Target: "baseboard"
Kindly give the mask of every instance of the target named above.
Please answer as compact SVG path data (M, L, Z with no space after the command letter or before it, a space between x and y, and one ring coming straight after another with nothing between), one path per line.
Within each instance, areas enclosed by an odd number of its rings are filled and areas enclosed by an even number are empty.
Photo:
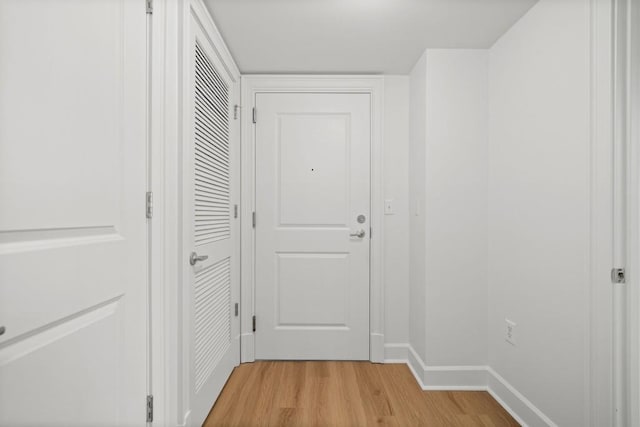
M240 335L241 345L241 350L240 359L241 363L247 363L255 361L255 341L254 332L246 333Z
M370 361L374 363L384 363L385 359L384 335L379 333L370 333Z
M406 363L422 390L440 391L486 391L519 423L523 426L542 426L557 427L554 422L489 366L430 366L425 364L410 344L402 343L389 343L384 345L385 363Z
M486 390L486 366L427 366L411 346L403 343L400 344L392 343L390 344L385 344L385 363L406 363L412 372L421 388L424 390Z
M420 384L423 390L486 390L487 383L486 374L486 366L430 366L425 364L420 357L410 345L409 348L409 362L413 370L418 373L421 380Z
M191 412L190 410L186 412L183 418L183 421L181 425L177 427L189 427L191 424Z
M403 343L385 343L384 346L384 363L406 363L408 359L408 352L409 344Z
M541 426L558 427L555 423L514 387L490 367L487 367L487 391L523 426Z

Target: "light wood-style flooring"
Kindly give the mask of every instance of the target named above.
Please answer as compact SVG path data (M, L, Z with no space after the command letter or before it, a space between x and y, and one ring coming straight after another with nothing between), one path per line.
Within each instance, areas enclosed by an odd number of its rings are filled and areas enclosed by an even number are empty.
M297 427L324 426L518 426L516 421L486 392L438 392L421 390L407 366L403 364L374 364L367 362L314 362L262 361L254 363L240 365L234 371L205 422L205 427L224 426L293 426Z

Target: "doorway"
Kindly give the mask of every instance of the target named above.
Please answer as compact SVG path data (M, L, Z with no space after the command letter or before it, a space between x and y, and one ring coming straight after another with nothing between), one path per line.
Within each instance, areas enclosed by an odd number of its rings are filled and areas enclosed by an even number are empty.
M243 313L241 360L247 362L257 359L354 360L382 361L384 357L382 321L382 212L381 141L380 137L382 78L368 76L252 76L243 78L243 139L242 150L243 180L242 306L254 308Z

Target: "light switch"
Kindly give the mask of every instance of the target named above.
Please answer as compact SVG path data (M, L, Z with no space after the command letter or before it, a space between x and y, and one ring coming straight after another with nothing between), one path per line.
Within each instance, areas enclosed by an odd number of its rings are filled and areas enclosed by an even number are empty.
M384 211L385 215L393 215L394 213L393 200L391 199L386 199L384 203Z

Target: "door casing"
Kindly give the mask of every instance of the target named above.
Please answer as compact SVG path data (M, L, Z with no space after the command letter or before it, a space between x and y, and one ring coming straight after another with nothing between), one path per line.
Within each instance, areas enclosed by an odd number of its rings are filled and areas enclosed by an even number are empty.
M624 41L621 62L619 66L624 67L626 75L619 84L626 95L625 104L622 109L622 117L617 118L622 121L627 133L624 148L627 159L626 168L626 194L623 195L626 203L626 240L625 245L627 278L625 298L628 302L625 315L622 319L626 333L624 337L627 354L622 356L624 364L620 386L624 388L624 405L626 409L623 420L630 426L640 427L640 363L640 282L638 274L640 270L640 3L632 0L625 0L626 15L620 16L623 21L616 25L618 40Z
M372 232L370 243L370 341L370 361L380 363L384 362L384 333L383 240L384 235L383 222L383 143L382 136L384 79L380 76L270 75L242 76L241 83L242 102L241 115L241 204L240 208L241 228L241 326L241 362L251 362L255 360L255 340L252 317L255 313L255 235L253 225L253 213L255 209L255 136L253 118L253 110L256 93L362 93L369 94L371 98L371 225ZM256 117L259 121L260 112L256 111Z

